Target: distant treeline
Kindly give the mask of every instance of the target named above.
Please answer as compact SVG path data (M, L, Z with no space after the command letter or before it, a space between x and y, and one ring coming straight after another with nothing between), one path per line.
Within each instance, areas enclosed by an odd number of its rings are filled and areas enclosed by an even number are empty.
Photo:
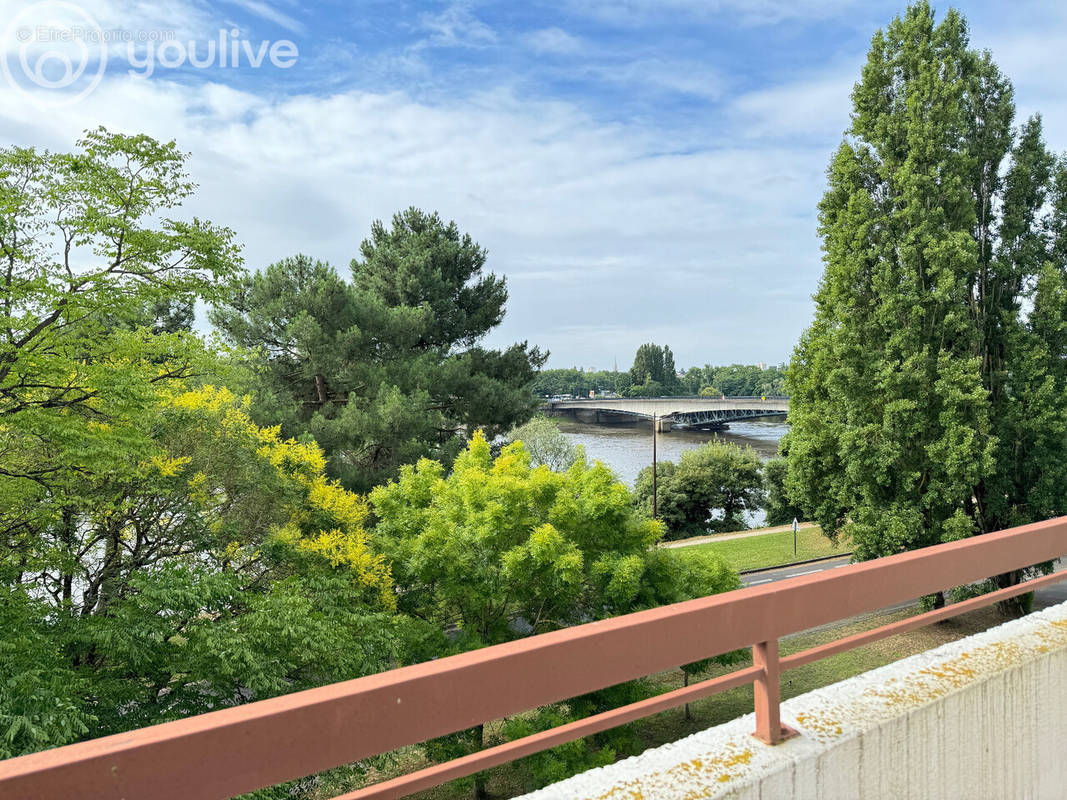
M767 366L736 364L717 366L707 364L702 367L691 367L680 376L673 370L664 370L653 378L651 372L644 372L641 364L634 364L637 370L615 371L608 370L588 371L578 368L552 369L542 370L531 383L534 394L538 396L572 395L587 396L591 390L599 394L613 392L623 396L658 396L673 395L780 396L786 394L784 365Z

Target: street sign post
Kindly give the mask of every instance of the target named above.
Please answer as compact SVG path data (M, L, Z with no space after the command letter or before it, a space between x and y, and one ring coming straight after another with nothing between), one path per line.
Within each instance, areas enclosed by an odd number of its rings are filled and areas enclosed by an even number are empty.
M799 524L797 518L794 518L792 525L794 537L794 556L798 555L797 554L797 537Z

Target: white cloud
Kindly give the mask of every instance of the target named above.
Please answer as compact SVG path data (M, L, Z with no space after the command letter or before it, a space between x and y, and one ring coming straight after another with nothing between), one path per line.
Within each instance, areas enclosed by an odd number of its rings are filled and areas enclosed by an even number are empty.
M855 5L855 0L625 0L572 0L572 10L620 25L640 25L653 18L668 19L682 17L727 21L748 26L772 25L793 20L807 21L836 15Z
M738 133L747 137L794 139L802 136L832 142L840 137L848 126L851 107L850 95L859 72L859 65L849 65L832 73L777 85L740 95L731 101L731 111Z
M213 83L196 87L110 76L86 101L42 116L0 88L0 136L6 141L69 150L81 129L103 124L121 131L143 131L192 152L191 174L201 186L185 211L232 227L244 244L248 267L256 268L295 252L307 252L345 268L373 220L410 205L439 210L489 249L491 269L508 275L512 290L508 317L495 342L529 339L552 347L565 360L603 364L612 351L631 353L666 311L687 336L675 349L686 362L716 357L780 359L807 321L808 295L819 273L812 208L821 188L825 154L778 147L710 150L664 155L664 131L598 123L572 105L556 102L534 103L497 91L451 106L420 104L406 95L356 92L268 99ZM609 342L567 335L564 325L622 322L622 332ZM728 322L742 310L760 320L768 342L753 341L748 324ZM765 295L769 284L785 291L785 298Z
M455 3L439 14L424 13L420 17L420 25L431 34L428 43L436 46L451 47L481 47L497 43L497 34L487 25L476 17L465 4Z
M524 36L524 41L527 47L535 52L557 54L569 54L578 52L583 48L581 39L557 27L550 27L532 31Z
M718 100L722 95L727 82L722 73L704 63L663 58L642 58L619 64L603 64L586 66L585 71L606 82L633 87L684 94L711 100Z
M260 0L228 0L233 4L259 17L295 33L304 33L307 27L300 21L269 4Z

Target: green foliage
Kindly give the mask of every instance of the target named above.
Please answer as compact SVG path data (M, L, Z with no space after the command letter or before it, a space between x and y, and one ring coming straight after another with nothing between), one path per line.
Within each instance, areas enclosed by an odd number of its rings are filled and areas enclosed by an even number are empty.
M702 447L684 452L677 466L670 462L659 462L657 476L657 501L659 518L666 527L666 539L680 539L712 532L745 529L744 513L761 507L764 499L761 461L754 451L729 443L710 442ZM639 473L634 492L635 503L645 515L652 517L652 467L648 466Z
M628 491L605 466L578 458L566 472L554 472L546 466L531 467L530 456L521 442L509 443L495 460L484 437L478 432L447 475L441 463L427 460L402 468L398 479L371 492L371 505L378 520L373 536L389 559L401 609L449 630L452 649L460 650L489 645L631 611L738 587L737 575L716 558L689 564L671 550L651 547L662 535L661 525L635 514ZM567 749L553 763L536 767L537 773L557 775L588 767L586 744ZM483 745L482 731L476 729L434 744L435 752L458 754ZM582 715L606 698L599 695L542 712L542 721L554 715ZM535 717L511 725L514 734L540 724Z
M394 616L395 596L387 565L368 549L362 525L368 511L365 501L324 478L324 458L316 445L281 439L277 431L253 425L242 402L227 391L207 388L163 397L151 412L154 453L101 476L83 472L77 485L42 509L53 517L31 535L20 536L9 554L9 592L27 606L33 626L4 628L0 649L14 648L31 633L40 639L32 658L49 657L56 680L71 673L68 692L78 692L77 705L64 715L72 729L44 730L14 741L26 748L70 739L73 733L103 735L395 666L408 633ZM19 664L9 684L24 684L40 671L33 663ZM18 704L5 701L0 714L25 717ZM51 681L41 683L40 692L55 690ZM82 721L93 717L89 731Z
M797 346L789 371L792 430L782 445L790 463L786 486L797 504L810 509L829 536L848 530L857 558L870 558L982 533L1067 512L1067 450L1064 322L1065 318L1063 217L1064 167L1046 153L1036 116L1014 130L1012 88L987 54L970 50L965 19L951 9L937 25L930 5L918 2L874 37L861 80L855 87L851 130L830 163L828 189L819 208L826 270L816 297L816 319Z
M536 397L548 397L568 394L577 397L587 397L590 391L600 394L623 391L629 384L628 373L619 373L607 370L595 371L584 371L576 367L567 369L548 369L539 371L531 384L531 390ZM624 376L627 382L623 385Z
M663 395L677 394L680 386L676 372L673 354L669 346L660 346L653 343L641 344L635 354L633 365L629 372L633 386L626 392L627 396L655 396L654 392Z
M529 788L536 789L558 782L575 774L613 763L620 753L609 743L602 740L607 738L603 733L595 736L576 740L527 757L516 764L518 769L526 773ZM513 741L575 721L580 718L569 705L559 704L538 709L534 712L510 718L504 724L503 736L506 740ZM615 737L626 734L626 725L612 731Z
M383 301L387 308L428 308L432 313L420 332L416 347L436 349L469 348L502 321L507 294L505 280L491 273L483 274L488 253L466 234L461 235L455 222L444 223L437 214L426 214L412 207L394 215L391 228L379 221L372 223L370 238L363 241L360 248L361 258L351 262L352 280L362 290Z
M733 365L692 367L681 377L670 383L666 367L666 354L669 348L660 348L656 345L643 345L638 365L639 381L633 371L615 372L606 370L584 371L578 368L541 370L532 382L531 389L537 397L547 397L567 394L577 397L586 397L591 390L599 394L614 392L624 396L654 396L658 394L676 394L714 396L782 396L786 394L784 366ZM673 375L673 354L670 360ZM662 364L657 364L657 353Z
M557 424L544 416L538 416L513 430L505 436L508 443L521 442L530 457L532 466L539 466L543 465L556 472L567 471L580 456L578 449L561 432Z
M76 741L89 733L96 720L84 702L85 684L71 667L62 650L62 639L49 625L40 604L33 602L25 591L6 580L0 586L0 759L7 758Z
M794 519L801 520L806 519L806 515L800 507L793 504L788 495L785 483L788 475L788 464L786 458L778 457L770 460L763 465L764 487L765 493L766 525L771 526L790 524Z
M69 489L85 471L101 474L117 468L130 450L146 446L145 419L134 419L134 410L146 406L160 388L203 369L206 354L199 340L179 332L156 335L132 323L214 292L214 281L231 276L238 256L229 231L198 220L182 221L167 216L192 190L184 170L185 157L173 143L161 144L145 136L125 136L100 129L86 133L76 153L58 154L20 148L0 149L0 249L6 270L0 312L0 536L15 538L41 522L42 504ZM131 424L115 425L114 418L124 418Z
M258 352L263 384L257 412L259 421L279 421L286 436L313 435L329 456L329 472L351 489L365 490L396 475L399 466L429 456L448 464L463 446L466 432L482 427L493 437L530 418L536 405L527 388L546 357L523 342L502 350L487 350L476 343L502 319L506 294L503 279L484 272L485 251L437 216L410 209L395 216L390 229L377 222L351 266L352 283L345 282L331 266L300 256L276 263L259 273L242 277L228 301L215 307L211 318L230 341Z
M14 755L387 668L424 651L435 636L421 624L395 615L395 594L387 566L368 546L363 528L367 503L326 478L324 456L312 441L295 442L252 422L246 402L227 390L201 385L206 376L244 381L232 355L188 332L193 301L217 298L216 285L234 274L237 254L229 231L198 221L178 221L166 216L193 189L185 175L183 153L145 137L114 135L102 130L88 133L75 154L52 154L14 148L0 151L0 246L6 266L0 354L0 755Z
M785 370L783 366L769 366L732 364L728 366L717 366L691 367L682 380L687 394L710 396L782 396L786 394L785 381Z

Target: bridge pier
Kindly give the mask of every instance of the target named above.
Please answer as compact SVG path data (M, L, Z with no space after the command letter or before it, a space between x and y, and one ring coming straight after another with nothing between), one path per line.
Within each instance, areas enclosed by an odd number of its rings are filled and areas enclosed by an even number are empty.
M658 418L655 420L656 432L659 433L669 433L672 429L672 420L669 418Z

